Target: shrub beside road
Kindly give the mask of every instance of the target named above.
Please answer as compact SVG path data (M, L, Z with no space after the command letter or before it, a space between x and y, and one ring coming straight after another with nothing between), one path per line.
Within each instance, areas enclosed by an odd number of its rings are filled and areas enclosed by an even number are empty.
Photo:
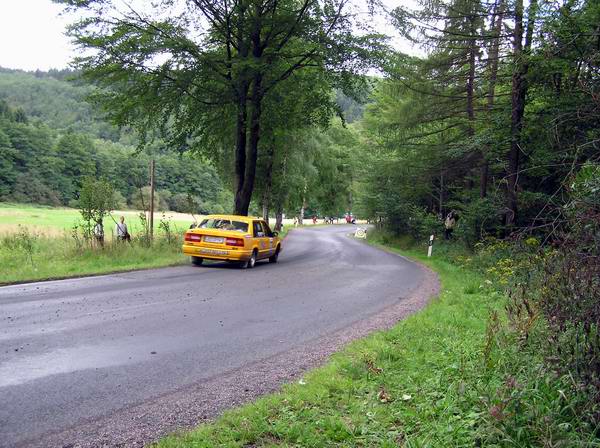
M70 236L53 237L41 236L28 232L24 227L22 232L0 238L0 284L28 281L62 278L157 267L186 263L188 259L181 254L180 243L180 236L170 242L160 234L152 246L143 245L134 240L131 244L125 242L107 241L103 249L80 246Z

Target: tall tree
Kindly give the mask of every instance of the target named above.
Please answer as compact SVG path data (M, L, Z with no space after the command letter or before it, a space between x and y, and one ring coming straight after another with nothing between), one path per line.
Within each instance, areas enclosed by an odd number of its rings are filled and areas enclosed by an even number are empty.
M521 138L528 86L526 77L529 69L529 58L531 50L537 7L537 0L531 0L528 8L526 32L524 29L524 11L523 0L515 0L514 21L513 53L515 68L512 79L511 102L512 106L511 113L511 134L510 149L508 155L507 180L507 202L508 212L506 216L506 225L512 227L515 223L518 207L518 181L520 162L520 155L522 151Z
M214 153L215 148L234 146L234 213L247 214L254 187L262 126L264 101L280 83L293 82L293 74L308 67L326 72L331 86L339 85L348 89L352 75L366 69L373 51L380 50L380 36L370 33L354 34L356 19L349 0L167 0L153 2L151 12L138 11L117 1L95 0L54 0L87 15L70 28L71 36L91 55L76 59L76 65L87 79L106 89L95 96L117 124L133 126L146 138L158 129L173 148Z

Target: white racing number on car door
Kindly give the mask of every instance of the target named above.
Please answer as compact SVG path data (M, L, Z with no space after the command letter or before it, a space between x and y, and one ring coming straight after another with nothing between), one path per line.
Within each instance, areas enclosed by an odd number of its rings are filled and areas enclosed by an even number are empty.
M268 248L266 249L269 255L273 254L274 248L273 246L274 244L273 234L266 222L262 221L261 222L261 226L262 224L264 235L269 238L268 239L268 243L266 243L266 245L268 244Z
M267 249L266 248L266 244L267 244L264 237L265 236L263 227L261 222L259 221L255 221L254 223L253 221L254 231L254 236L258 239L258 243L259 253L262 257Z

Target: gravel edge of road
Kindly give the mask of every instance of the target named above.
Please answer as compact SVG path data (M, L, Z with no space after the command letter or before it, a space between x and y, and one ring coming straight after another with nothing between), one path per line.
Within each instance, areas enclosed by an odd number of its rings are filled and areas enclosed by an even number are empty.
M142 447L166 435L190 430L199 424L209 422L228 410L250 402L264 395L279 391L283 385L299 378L309 370L324 364L332 354L340 350L350 342L376 331L389 329L401 320L426 306L430 299L436 297L440 290L439 278L436 273L417 261L408 261L419 265L424 275L423 283L407 297L398 297L399 302L367 318L355 322L346 328L314 340L301 347L275 355L267 359L237 369L224 376L219 376L158 397L151 402L131 406L111 415L79 424L67 430L45 436L41 439L25 441L19 447L54 447L71 448Z

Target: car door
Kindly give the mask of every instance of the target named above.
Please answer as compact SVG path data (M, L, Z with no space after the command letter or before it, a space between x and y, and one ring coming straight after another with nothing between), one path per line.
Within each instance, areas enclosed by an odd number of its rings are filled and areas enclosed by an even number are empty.
M253 233L255 244L258 249L258 258L264 258L268 253L268 249L267 238L265 238L265 234L264 229L260 221L253 221Z
M273 233L268 225L265 221L261 221L261 223L265 237L267 249L265 253L266 255L270 257L274 253L276 248L275 239Z

